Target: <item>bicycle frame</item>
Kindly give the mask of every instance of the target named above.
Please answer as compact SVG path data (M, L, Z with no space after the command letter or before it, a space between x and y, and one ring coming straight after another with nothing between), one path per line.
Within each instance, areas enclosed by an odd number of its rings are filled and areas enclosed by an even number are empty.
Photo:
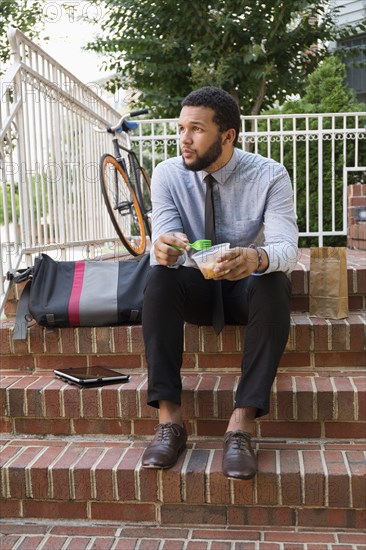
M114 155L117 161L128 175L129 179L128 183L137 196L142 212L145 221L147 225L148 232L150 235L150 225L148 221L148 217L150 212L150 208L146 208L145 199L143 195L143 191L139 182L142 169L137 156L135 152L133 151L130 138L127 132L123 131L123 136L126 141L126 145L122 145L119 141L118 137L114 137L112 140L114 151ZM120 154L124 151L127 155L129 166L129 168L126 163L126 159Z
M129 117L143 114L148 111L146 109L124 115L116 125L105 129L112 134L113 156L107 154L102 156L100 165L101 173L102 192L113 224L120 238L130 252L135 255L144 252L146 243L146 236L151 237L151 216L150 181L145 169L140 163L136 154L133 150L128 131L138 126L126 122ZM127 216L132 214L133 225L131 229L133 233L127 233L119 223L119 216ZM128 235L142 235L141 245L134 245ZM108 182L107 169L109 165L109 185ZM96 131L102 131L96 127Z
M114 151L114 155L116 159L121 165L122 167L126 172L128 174L126 163L126 162L121 153L121 151L124 151L128 154L126 155L133 154L133 151L131 147L131 141L129 136L127 132L123 132L123 136L126 140L126 146L123 145L119 143L119 138L115 136L112 140L113 147Z

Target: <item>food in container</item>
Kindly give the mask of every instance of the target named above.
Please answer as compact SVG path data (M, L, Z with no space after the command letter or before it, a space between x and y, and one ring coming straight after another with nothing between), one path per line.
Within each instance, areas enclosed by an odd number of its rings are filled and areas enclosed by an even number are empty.
M211 279L216 277L216 273L214 271L218 261L225 252L230 249L230 243L221 243L214 246L196 253L192 255L192 258L196 263L201 272L206 279Z

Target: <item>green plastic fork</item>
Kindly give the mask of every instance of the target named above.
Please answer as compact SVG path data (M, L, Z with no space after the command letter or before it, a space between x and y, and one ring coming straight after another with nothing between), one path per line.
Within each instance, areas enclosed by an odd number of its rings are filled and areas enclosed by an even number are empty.
M211 240L201 239L202 240L197 240L193 243L187 243L187 245L188 245L195 250L199 251L204 250L209 248L213 245L212 244ZM170 246L179 250L185 250L180 247L172 244Z

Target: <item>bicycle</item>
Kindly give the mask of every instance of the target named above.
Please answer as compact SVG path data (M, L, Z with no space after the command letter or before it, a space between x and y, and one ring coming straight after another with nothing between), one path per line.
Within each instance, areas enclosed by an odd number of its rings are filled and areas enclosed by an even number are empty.
M135 256L145 253L147 237L151 238L151 213L150 182L148 174L141 164L132 148L129 132L138 127L137 123L127 121L128 119L148 113L148 109L141 109L123 115L117 124L102 130L96 128L97 131L106 131L114 136L112 140L115 155L105 154L100 158L100 178L102 193L112 223L122 243L131 254ZM121 144L120 136L125 144Z

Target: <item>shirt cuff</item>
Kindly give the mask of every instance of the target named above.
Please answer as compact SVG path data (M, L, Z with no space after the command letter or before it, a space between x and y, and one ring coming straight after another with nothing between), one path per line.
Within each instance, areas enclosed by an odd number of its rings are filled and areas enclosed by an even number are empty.
M185 251L181 256L178 256L177 261L173 264L167 266L167 267L172 269L176 269L185 263L187 255Z
M279 271L290 274L296 266L298 258L298 248L295 243L288 242L284 243L279 243L277 244L258 246L267 253L269 264L266 270L262 273L254 274L260 276L273 272Z

